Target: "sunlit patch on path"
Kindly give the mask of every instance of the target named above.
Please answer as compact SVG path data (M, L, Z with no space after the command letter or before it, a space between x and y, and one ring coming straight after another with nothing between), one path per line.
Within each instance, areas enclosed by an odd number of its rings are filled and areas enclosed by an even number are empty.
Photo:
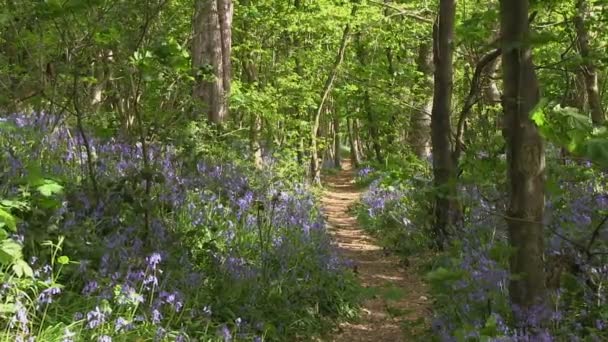
M398 257L387 255L374 239L361 229L356 219L348 210L359 198L361 192L354 184L354 175L349 163L346 160L343 164L343 170L336 174L324 178L325 189L322 201L330 232L334 242L344 257L352 260L358 278L366 291L358 322L342 324L330 341L417 341L416 333L424 329L429 312L430 304L426 296L426 287L413 267L404 268Z

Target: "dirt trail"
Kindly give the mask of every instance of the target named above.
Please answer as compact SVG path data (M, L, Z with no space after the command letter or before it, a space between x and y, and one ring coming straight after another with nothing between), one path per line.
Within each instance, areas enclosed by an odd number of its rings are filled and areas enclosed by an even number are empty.
M413 265L405 268L396 256L387 255L374 239L361 229L355 217L347 211L359 198L362 192L354 185L354 172L346 160L343 164L343 170L334 175L329 175L324 178L325 189L322 201L331 234L343 257L350 259L361 283L370 293L369 297L363 302L358 323L344 323L330 340L338 342L343 341L416 341L422 339L413 337L426 326L425 318L429 316L429 302L426 296L426 287L415 270Z

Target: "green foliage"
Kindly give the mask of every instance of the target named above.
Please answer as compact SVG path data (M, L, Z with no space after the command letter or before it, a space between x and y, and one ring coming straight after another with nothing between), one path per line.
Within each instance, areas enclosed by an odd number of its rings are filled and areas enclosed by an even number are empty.
M608 130L605 126L595 127L588 116L581 114L577 109L570 107L563 108L559 106L550 107L546 104L541 104L538 108L532 115L532 119L539 128L543 136L549 141L559 146L563 147L574 156L587 159L603 167L608 166Z

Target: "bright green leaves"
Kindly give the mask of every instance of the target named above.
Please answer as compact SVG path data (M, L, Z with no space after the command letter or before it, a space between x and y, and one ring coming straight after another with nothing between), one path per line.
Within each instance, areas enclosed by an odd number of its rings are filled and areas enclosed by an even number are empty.
M23 276L32 277L33 277L33 271L31 267L24 260L20 259L14 261L14 263L12 267L13 271L17 277L22 278Z
M606 127L595 127L589 117L580 113L576 108L556 106L551 108L544 102L542 102L533 113L531 118L538 127L541 133L545 139L557 145L565 148L571 153L577 156L589 159L593 162L602 165L608 165L608 131Z
M57 194L61 194L63 191L63 187L54 181L46 179L45 179L42 184L37 186L36 189L39 193L46 197L50 197Z
M11 239L7 239L0 242L0 264L4 265L13 263L13 262L22 258L22 245Z
M22 247L19 243L12 239L6 239L0 242L0 265L3 266L12 265L12 269L16 276L20 278L24 276L33 277L33 273L32 269L23 259Z
M2 207L0 205L0 230L5 227L9 229L10 231L15 232L16 230L16 221L14 217L7 211Z
M59 263L61 265L65 265L69 264L70 260L68 256L62 255L57 258L57 263Z
M11 265L14 272L17 277L29 276L28 277L34 276L31 268L23 259L22 246L16 241L8 237L7 231L2 228L7 227L12 232L16 232L16 220L14 216L6 210L8 208L0 206L0 266L6 266Z

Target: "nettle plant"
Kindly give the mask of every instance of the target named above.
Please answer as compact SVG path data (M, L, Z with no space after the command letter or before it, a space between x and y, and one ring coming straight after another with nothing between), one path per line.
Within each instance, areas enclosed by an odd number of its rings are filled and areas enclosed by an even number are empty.
M356 293L353 281L330 244L316 200L306 185L285 183L268 168L255 175L256 183L252 182L250 172L236 165L199 161L182 156L181 148L97 138L67 127L53 115L15 115L4 122L10 129L2 131L2 143L12 147L4 157L11 161L4 165L3 175L8 181L2 189L2 196L23 200L2 203L1 215L11 261L3 265L3 276L12 279L0 291L11 294L0 319L4 339L58 341L85 340L118 341L144 337L160 340L185 340L203 338L210 340L276 340L302 331L317 332L323 328L325 319L352 314Z

